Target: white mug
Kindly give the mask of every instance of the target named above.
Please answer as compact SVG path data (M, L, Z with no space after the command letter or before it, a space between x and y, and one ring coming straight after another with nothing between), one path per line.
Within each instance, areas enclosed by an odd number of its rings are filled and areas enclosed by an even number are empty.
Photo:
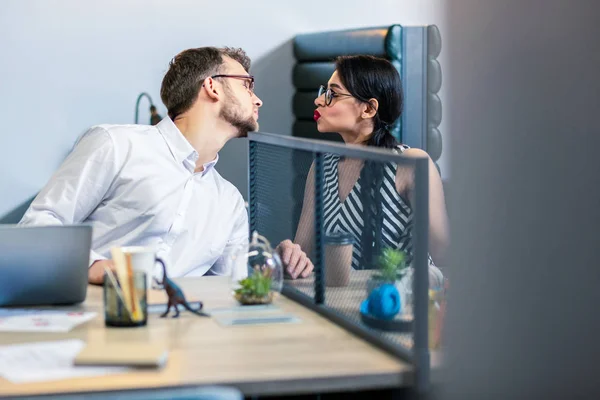
M156 251L153 247L133 246L121 247L121 250L125 256L126 260L131 260L131 266L134 271L141 271L146 273L146 288L150 289L154 286L153 283L154 273L156 262L164 265L164 261L156 257Z

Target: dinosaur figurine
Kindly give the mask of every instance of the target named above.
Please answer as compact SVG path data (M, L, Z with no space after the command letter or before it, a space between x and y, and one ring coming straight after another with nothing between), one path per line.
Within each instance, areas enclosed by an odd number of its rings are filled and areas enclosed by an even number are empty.
M210 315L200 311L203 306L200 301L200 307L197 311L189 305L181 288L168 278L165 264L161 259L156 260L162 265L163 271L163 279L162 284L168 296L168 303L167 310L159 317L163 318L167 316L171 308L174 307L175 311L173 318L177 318L180 313L177 305L182 305L187 310L199 316L209 317Z

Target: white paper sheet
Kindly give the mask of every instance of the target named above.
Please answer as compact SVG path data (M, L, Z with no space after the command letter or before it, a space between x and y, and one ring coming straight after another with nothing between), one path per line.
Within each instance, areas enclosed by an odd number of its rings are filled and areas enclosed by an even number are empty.
M80 312L49 310L15 309L0 309L0 332L68 332L76 326L86 322L96 317L97 312Z
M115 367L73 366L74 357L85 347L85 341L75 339L58 341L29 343L21 344L0 346L0 376L14 383L22 383L46 381L90 376L94 376L126 372L130 368Z

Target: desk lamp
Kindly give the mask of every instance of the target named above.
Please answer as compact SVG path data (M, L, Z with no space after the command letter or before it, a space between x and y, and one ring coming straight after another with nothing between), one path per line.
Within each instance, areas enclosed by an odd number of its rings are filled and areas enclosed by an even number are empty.
M139 109L139 105L142 98L146 97L150 103L150 125L156 125L161 121L162 117L158 113L156 107L155 107L151 98L147 93L143 92L138 96L136 103L135 112L135 118L134 123L138 125Z

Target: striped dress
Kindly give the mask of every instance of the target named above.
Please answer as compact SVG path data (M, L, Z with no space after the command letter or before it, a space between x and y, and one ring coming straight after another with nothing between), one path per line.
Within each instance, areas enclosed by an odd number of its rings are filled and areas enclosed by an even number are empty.
M361 198L361 188L363 184L360 177L345 200L341 203L339 195L338 166L340 159L339 155L325 154L323 163L325 184L323 196L324 206L324 229L326 234L339 233L351 233L355 243L353 250L352 265L354 269L368 269L373 267L362 265L362 254L363 210ZM411 208L405 199L398 193L395 183L396 179L397 165L393 163L384 163L381 190L381 204L383 215L381 238L381 248L388 247L404 251L407 255L409 264L412 258L412 246L411 233L413 221ZM409 146L399 145L398 151L403 152ZM429 262L432 267L433 263L430 256Z

